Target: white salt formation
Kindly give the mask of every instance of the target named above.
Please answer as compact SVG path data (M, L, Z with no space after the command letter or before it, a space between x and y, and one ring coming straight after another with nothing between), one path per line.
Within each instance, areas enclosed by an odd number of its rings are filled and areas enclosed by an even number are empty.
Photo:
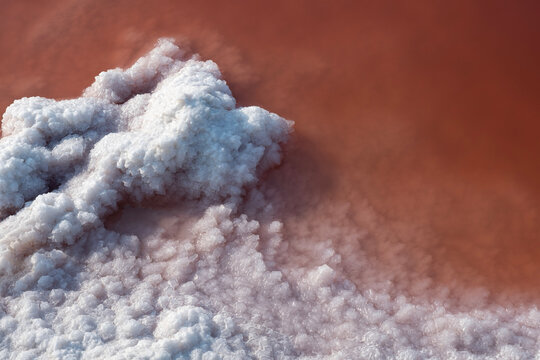
M259 174L280 162L280 144L287 140L291 123L258 107L238 108L215 63L182 58L182 52L166 39L129 69L103 72L80 99L60 101L31 97L16 101L4 113L0 151L0 359L221 359L263 358L410 359L438 358L453 359L531 359L540 357L540 313L535 307L508 309L485 306L470 312L449 311L441 302L418 304L404 296L390 296L384 286L357 288L342 275L341 258L332 245L332 236L345 236L347 230L331 224L287 229L273 213L272 205L255 187ZM299 253L294 243L306 243L306 236L325 236L329 239ZM155 209L144 207L157 198L168 200L168 208ZM109 216L117 213L113 228L104 226ZM368 268L370 259L358 257Z

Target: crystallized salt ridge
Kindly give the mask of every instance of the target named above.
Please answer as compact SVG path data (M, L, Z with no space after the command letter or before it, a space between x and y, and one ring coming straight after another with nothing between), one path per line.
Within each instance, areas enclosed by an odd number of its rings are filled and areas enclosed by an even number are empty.
M247 185L255 183L259 173L280 161L279 145L286 140L292 124L257 107L236 108L235 101L214 63L182 59L183 54L171 41L162 40L154 50L127 70L115 69L100 74L80 99L60 101L39 98L19 99L4 114L0 148L0 359L221 359L270 358L401 359L532 359L540 356L540 313L536 307L506 308L482 306L472 312L453 312L440 302L417 304L404 296L392 297L384 286L357 288L340 273L341 259L333 244L334 238L352 236L359 230L348 226L337 211L286 227L272 215L271 205L257 189L251 189L248 201L242 198ZM164 195L177 203L174 209L143 209L135 205L156 195ZM104 217L118 210L119 218L113 231L104 227ZM252 209L256 219L238 213L239 205ZM370 260L359 254L358 261L367 269Z
M161 41L157 48L126 71L117 69L100 74L93 85L85 91L85 98L58 102L40 98L26 98L17 101L7 109L3 119L4 138L0 142L0 204L3 217L18 211L0 224L0 269L6 275L18 271L21 258L44 246L72 245L85 231L100 226L102 217L116 210L118 202L128 199L138 202L155 195L173 194L178 198L205 198L214 200L241 196L245 184L254 183L259 171L280 161L279 143L286 140L291 124L285 120L258 107L237 108L230 91L213 62L193 60L182 61L171 57L180 55L178 48L168 41Z

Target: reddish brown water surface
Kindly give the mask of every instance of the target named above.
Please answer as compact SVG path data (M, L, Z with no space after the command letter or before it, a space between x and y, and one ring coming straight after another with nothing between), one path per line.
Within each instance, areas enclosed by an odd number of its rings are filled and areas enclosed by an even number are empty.
M127 65L150 48L157 37L172 36L188 47L218 62L241 105L256 104L296 121L296 139L291 146L284 167L270 175L269 182L280 189L291 219L310 215L309 208L349 201L358 226L370 229L376 242L380 227L393 229L407 245L403 257L416 251L426 252L434 258L431 276L439 283L460 281L469 286L483 285L495 291L525 291L536 295L540 290L540 161L540 70L540 27L537 20L540 9L538 2L464 1L375 2L371 1L100 1L60 0L56 1L3 1L0 16L0 105L3 109L17 97L37 95L56 98L77 97L101 70ZM375 224L354 209L361 201L369 203L380 218Z

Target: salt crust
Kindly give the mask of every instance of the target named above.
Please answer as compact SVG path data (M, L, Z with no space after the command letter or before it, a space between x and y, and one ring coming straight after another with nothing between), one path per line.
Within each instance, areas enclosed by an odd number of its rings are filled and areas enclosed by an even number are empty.
M280 144L286 141L293 124L258 107L238 108L215 63L186 58L172 40L160 40L155 49L127 70L115 69L101 73L79 99L58 101L41 98L24 98L16 101L4 112L0 150L0 358L11 359L169 359L173 358L216 359L270 358L407 359L441 358L450 359L539 359L540 313L535 307L508 308L484 307L469 312L451 312L441 303L414 304L405 296L391 297L383 290L358 289L338 272L340 257L329 242L319 242L310 261L291 265L279 260L287 255L292 238L284 237L285 228L279 219L249 218L238 211L247 187L254 185L261 172L280 162ZM160 220L162 224L145 235L106 229L103 223L108 215L135 213L138 220L157 215L154 210L135 210L131 207L158 196L166 196L186 208ZM259 206L266 215L272 205L259 194Z

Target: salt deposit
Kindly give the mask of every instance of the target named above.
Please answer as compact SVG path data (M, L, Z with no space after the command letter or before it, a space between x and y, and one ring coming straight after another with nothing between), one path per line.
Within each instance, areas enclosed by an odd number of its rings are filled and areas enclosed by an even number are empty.
M467 310L458 311L445 304L444 295L418 301L375 278L355 284L347 278L338 243L341 238L361 233L338 212L328 208L327 222L320 223L321 216L284 224L272 201L256 183L262 173L281 162L281 145L287 141L293 123L257 107L237 108L233 97L214 62L185 58L181 50L169 40L161 40L153 51L126 70L116 69L101 73L80 99L57 101L40 98L24 98L13 103L3 116L0 151L0 357L18 359L52 358L171 359L268 358L405 359L441 358L450 359L531 359L540 357L540 313L535 306L503 307L485 301L480 291ZM369 268L371 259L357 251L359 268Z

